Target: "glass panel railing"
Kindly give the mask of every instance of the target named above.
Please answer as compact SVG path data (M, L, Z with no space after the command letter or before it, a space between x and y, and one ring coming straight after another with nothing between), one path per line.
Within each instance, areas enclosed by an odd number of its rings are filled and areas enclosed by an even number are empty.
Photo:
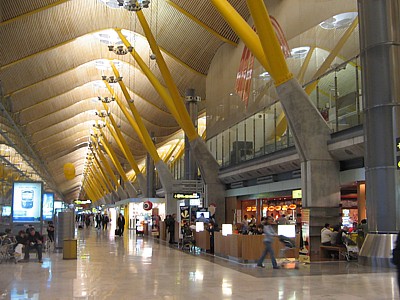
M266 155L294 146L294 139L283 114L283 110L280 103L277 102L253 115L245 120L240 122L207 141L219 164L225 167ZM315 88L309 96L310 100L320 112L333 132L337 132L346 129L362 124L363 120L363 112L360 81L361 75L358 58L358 56L350 60L342 63L329 71L315 80L304 85L304 88L310 84L313 84L317 81Z

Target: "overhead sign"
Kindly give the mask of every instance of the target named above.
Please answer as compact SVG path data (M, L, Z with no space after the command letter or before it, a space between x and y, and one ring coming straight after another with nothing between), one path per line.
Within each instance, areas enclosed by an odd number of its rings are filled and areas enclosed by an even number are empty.
M42 215L42 220L47 221L51 220L53 219L54 205L54 193L45 192L44 194L43 192Z
M92 203L91 200L76 200L75 199L74 204L81 205L90 204Z
M174 193L173 196L174 199L199 199L200 197L200 193Z
M12 212L12 216L13 222L39 222L41 215L42 193L42 182L13 182L13 193Z
M298 190L293 190L292 193L292 198L295 199L301 199L302 197L302 190L300 189Z

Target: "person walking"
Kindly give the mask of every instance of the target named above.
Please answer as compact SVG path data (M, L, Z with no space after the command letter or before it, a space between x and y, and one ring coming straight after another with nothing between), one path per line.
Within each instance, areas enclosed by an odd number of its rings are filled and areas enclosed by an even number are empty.
M121 214L123 213L119 213L119 216L117 220L117 224L119 236L123 236L125 223L125 219L123 215Z
M273 238L275 236L277 236L277 234L271 225L274 224L274 220L272 218L268 217L262 221L264 225L263 230L265 235L264 240L265 249L264 250L262 254L257 263L257 266L263 268L265 267L263 263L263 262L265 258L268 253L270 254L271 261L272 263L273 269L280 269L280 268L277 264L272 246Z

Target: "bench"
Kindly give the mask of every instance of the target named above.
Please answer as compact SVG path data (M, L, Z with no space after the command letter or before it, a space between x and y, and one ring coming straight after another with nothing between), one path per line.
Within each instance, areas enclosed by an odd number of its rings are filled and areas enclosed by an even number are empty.
M345 258L347 256L345 255L347 252L346 247L334 246L329 246L321 245L320 248L320 256L321 260L323 260L327 258L331 258L332 251L333 252L337 252L339 259L340 260Z

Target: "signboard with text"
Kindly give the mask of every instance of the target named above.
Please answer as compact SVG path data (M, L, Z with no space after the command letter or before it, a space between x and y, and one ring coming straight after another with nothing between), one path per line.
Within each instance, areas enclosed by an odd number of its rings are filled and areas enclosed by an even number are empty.
M42 217L43 221L48 221L53 219L54 203L54 193L45 192L43 195L42 213Z
M39 222L41 215L42 193L42 182L14 182L13 187L12 218L13 222Z

